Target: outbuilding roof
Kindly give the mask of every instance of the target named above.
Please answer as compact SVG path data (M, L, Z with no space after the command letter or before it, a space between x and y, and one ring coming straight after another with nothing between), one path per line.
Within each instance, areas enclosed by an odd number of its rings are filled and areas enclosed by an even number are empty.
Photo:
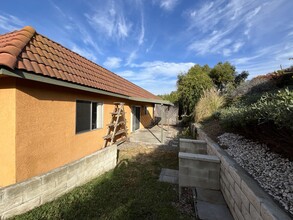
M160 98L142 88L89 60L70 50L59 44L36 32L34 28L27 26L23 28L23 29L11 32L0 36L0 66L5 67L13 71L18 70L64 81L113 93L129 97L156 100L160 100Z

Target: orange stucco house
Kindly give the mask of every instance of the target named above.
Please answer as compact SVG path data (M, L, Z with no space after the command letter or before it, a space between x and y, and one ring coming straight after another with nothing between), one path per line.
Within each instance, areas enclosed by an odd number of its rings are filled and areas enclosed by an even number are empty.
M111 113L115 107L114 102L124 102L126 124L129 132L150 125L152 121L154 104L169 104L158 97L108 70L71 51L59 44L38 33L31 27L24 27L23 29L9 33L0 36L0 187L16 183L44 173L86 156L101 149L104 141L103 137L107 131L107 125L111 120Z

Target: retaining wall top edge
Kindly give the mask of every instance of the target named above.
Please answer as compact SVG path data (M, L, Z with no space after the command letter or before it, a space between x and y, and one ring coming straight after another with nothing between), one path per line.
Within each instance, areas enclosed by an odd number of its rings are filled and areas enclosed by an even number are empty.
M207 142L203 140L188 139L182 138L180 138L179 141L181 142L196 143L201 143L205 144Z
M195 160L207 161L211 162L220 163L220 159L216 156L212 155L198 154L182 152L179 152L178 158L179 156L179 158Z

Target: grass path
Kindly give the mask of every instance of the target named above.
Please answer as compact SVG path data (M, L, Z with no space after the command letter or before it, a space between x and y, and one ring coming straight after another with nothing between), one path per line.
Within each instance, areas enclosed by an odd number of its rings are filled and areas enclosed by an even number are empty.
M143 150L134 152L121 151L119 157L120 159L115 169L68 193L56 200L41 206L29 212L14 218L15 219L111 219L189 219L192 217L187 213L181 213L176 205L178 199L177 186L171 184L158 182L158 178L160 173L161 168L169 168L178 169L178 164L177 153L158 149L153 150L141 148L135 148Z

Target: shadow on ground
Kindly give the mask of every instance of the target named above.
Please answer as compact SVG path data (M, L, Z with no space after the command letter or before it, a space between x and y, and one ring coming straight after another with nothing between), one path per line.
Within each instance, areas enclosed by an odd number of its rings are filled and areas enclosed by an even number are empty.
M166 146L157 146L153 147L136 142L136 147L122 147L119 152L119 156L118 163L115 169L68 193L56 200L35 209L25 214L16 217L13 219L192 219L192 213L185 212L178 208L178 192L177 185L167 183L163 183L158 181L161 169L167 167L173 169L178 169L178 165L177 150Z

